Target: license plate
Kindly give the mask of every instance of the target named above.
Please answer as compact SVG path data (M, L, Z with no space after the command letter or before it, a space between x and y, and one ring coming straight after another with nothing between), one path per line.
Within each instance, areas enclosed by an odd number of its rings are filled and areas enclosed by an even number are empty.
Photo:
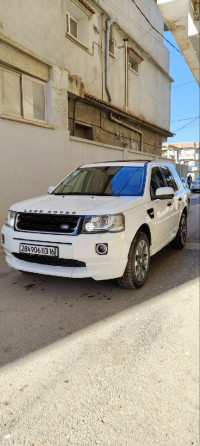
M19 252L22 253L34 255L41 255L45 256L58 257L59 251L58 252L58 247L53 247L40 245L30 244L23 244L21 243L19 247Z

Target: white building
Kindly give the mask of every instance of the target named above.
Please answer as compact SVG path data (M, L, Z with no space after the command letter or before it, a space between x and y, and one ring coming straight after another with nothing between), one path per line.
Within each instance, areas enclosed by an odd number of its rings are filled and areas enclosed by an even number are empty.
M179 169L180 171L182 166L187 166L187 171L185 171L185 175L181 174L186 179L187 174L191 174L193 179L200 175L200 147L199 142L180 142L182 143L164 144L162 150L163 156L170 158L176 162L180 164Z
M200 0L157 0L157 3L162 15L165 22L168 28L172 33L186 61L198 84L200 84Z
M76 166L85 162L114 159L135 158L160 158L162 142L169 136L171 79L169 75L169 53L163 42L164 22L155 0L143 0L140 8L130 0L45 0L0 0L0 159L1 176L0 223L2 223L8 207L13 202L44 193L50 184L55 184Z

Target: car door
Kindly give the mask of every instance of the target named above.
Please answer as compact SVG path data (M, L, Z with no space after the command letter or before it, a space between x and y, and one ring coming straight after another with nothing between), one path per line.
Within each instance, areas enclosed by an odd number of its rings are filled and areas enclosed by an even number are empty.
M173 199L160 199L156 198L155 193L158 188L167 186L165 178L159 166L153 166L151 172L150 186L151 206L151 224L152 232L152 247L154 252L160 249L164 246L170 241L173 224L171 220L171 209L173 206Z
M169 207L170 226L171 236L175 235L178 229L181 212L182 206L182 192L177 185L175 178L172 172L169 167L165 166L161 166L161 170L163 175L164 175L165 180L168 187L172 187L174 191L174 195L173 199L169 200L171 203Z

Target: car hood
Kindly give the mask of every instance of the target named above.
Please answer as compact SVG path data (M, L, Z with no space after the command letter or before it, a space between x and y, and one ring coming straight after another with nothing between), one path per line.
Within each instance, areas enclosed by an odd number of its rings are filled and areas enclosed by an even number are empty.
M44 213L55 214L86 215L111 214L119 212L123 212L144 203L144 197L132 197L128 196L124 197L102 196L77 196L73 195L71 196L67 195L63 196L51 194L39 197L17 203L11 206L10 209L17 212L37 213L39 214Z

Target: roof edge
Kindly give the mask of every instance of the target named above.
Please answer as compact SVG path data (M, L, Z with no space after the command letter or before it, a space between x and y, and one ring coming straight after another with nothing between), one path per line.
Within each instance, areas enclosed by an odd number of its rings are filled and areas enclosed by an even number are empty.
M155 131L153 132L159 133L165 136L171 137L175 135L174 134L170 132L170 131L150 122L140 118L134 114L123 109L110 103L96 97L86 92L84 94L84 98L90 101L105 107L106 108L111 111L116 111L119 115L119 112L122 116L133 119L136 122L144 126L150 128Z

